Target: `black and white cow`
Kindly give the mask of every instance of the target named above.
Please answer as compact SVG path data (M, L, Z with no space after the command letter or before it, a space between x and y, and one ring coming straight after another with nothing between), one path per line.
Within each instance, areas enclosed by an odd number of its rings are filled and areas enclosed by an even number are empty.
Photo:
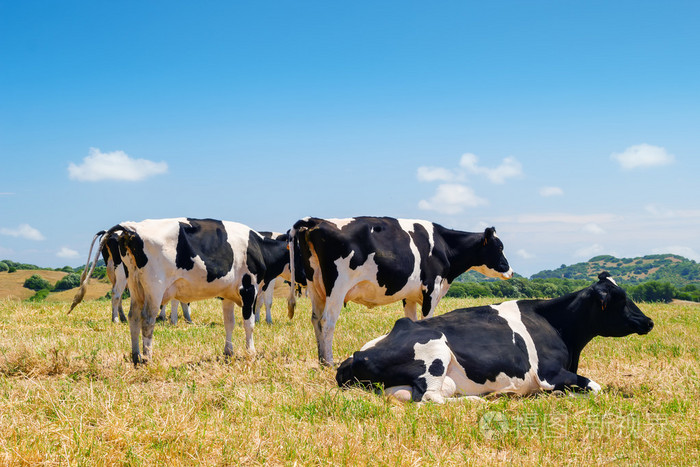
M126 323L127 319L123 310L122 301L122 297L127 285L127 271L121 260L118 243L118 236L114 233L105 238L101 251L102 257L105 263L106 269L106 274L112 286L111 295L112 319L114 323L121 321Z
M256 305L255 312L255 319L256 323L260 321L260 312L263 305L266 307L266 323L272 323L272 315L271 313L274 295L274 289L279 281L286 281L291 282L291 270L288 262L284 268L282 273L278 277L271 280L268 285L265 291L261 293ZM289 237L289 233L284 233L265 231L259 231L260 235L266 238L288 243ZM288 312L290 316L293 316L295 305L295 300L288 297ZM302 272L298 267L297 271ZM298 280L300 280L298 275Z
M112 285L111 296L112 320L115 323L128 321L124 314L122 302L122 296L127 287L127 278L128 272L122 261L119 253L118 238L117 234L112 234L106 238L101 250L102 257L105 263L107 277ZM170 301L171 307L171 311L170 320L171 324L177 324L178 318L178 307L182 308L184 318L188 323L192 322L189 309L189 303L180 302L179 300L175 299ZM162 303L161 309L158 319L163 321L165 318L167 303Z
M333 364L332 343L336 321L345 302L351 301L371 307L403 300L405 315L415 321L417 307L420 303L423 317L431 317L439 301L447 292L454 279L468 269L474 269L490 277L511 278L512 271L503 253L503 245L492 227L481 233L471 233L448 229L432 222L384 217L357 217L346 219L330 219L306 218L296 222L290 232L290 246L299 246L289 250L294 265L296 251L300 252L307 283L307 291L312 303L312 321L317 341L319 358L325 364Z
M527 300L509 301L496 305L459 309L417 323L405 318L398 320L389 334L371 341L339 366L335 379L341 387L357 384L365 386L383 385L386 393L403 400L442 402L454 396L478 396L495 392L525 394L541 391L573 389L596 392L600 390L599 384L577 373L581 351L590 340L597 336L622 337L633 333L646 334L653 328L653 323L626 295L624 290L618 287L607 272L599 274L599 281L588 288L552 300Z
M130 327L132 358L134 365L151 358L154 325L162 304L176 297L183 302L218 297L223 298L223 313L226 336L224 351L226 355L233 355L232 333L235 324L234 305L241 306L246 337L246 347L251 354L255 352L253 336L255 302L259 292L265 290L272 279L280 275L290 260L286 242L267 239L245 225L233 222L208 219L174 218L145 220L141 222L124 222L96 235L94 241L101 236L102 240L98 250L110 235L117 234L121 259L128 269L128 284L131 295L131 305L128 318ZM70 310L82 299L87 282L85 278ZM143 338L143 359L139 350L139 339Z

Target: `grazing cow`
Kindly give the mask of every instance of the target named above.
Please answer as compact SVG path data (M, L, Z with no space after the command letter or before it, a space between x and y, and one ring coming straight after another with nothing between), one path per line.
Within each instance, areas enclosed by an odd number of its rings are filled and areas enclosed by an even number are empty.
M646 334L653 328L653 323L626 295L624 290L618 287L607 272L602 272L597 283L582 290L550 300L527 300L509 301L496 305L459 309L417 323L405 318L398 320L390 333L370 342L339 366L335 379L341 387L357 384L364 386L383 385L386 393L403 400L442 402L452 396L478 396L495 392L526 394L541 391L576 389L598 393L600 384L577 374L580 355L585 345L596 336L622 337L633 333Z
M223 313L226 336L224 354L233 355L232 333L235 324L234 305L241 306L246 337L246 347L251 354L255 352L253 336L255 302L260 290L264 291L272 279L281 274L289 256L286 242L267 239L243 224L209 219L174 218L149 220L138 222L124 222L97 234L93 241L102 236L101 246L110 235L117 233L120 255L128 271L128 284L131 295L131 307L128 316L131 336L132 358L134 364L148 361L152 354L153 328L162 304L176 297L185 302L216 297L223 298ZM85 278L70 310L82 299L87 282ZM139 350L140 336L143 340L143 358Z
M306 218L296 222L290 232L290 253L292 265L296 267L295 256L298 251L301 256L312 306L312 321L317 341L319 358L322 363L332 365L332 342L335 325L344 304L351 301L371 307L403 300L405 315L415 321L417 305L421 304L423 317L431 317L439 301L447 292L453 280L468 269L474 269L490 277L511 278L512 271L503 253L503 245L492 227L481 233L470 233L448 229L432 222L384 217L358 217L346 219L330 219Z
M112 320L115 323L128 321L123 311L122 300L123 294L127 287L127 278L128 272L120 257L117 234L112 234L107 237L102 247L101 252L106 268L106 274L112 286L111 294ZM170 322L177 325L178 317L178 307L181 306L184 318L188 323L192 322L189 310L189 303L184 303L174 299L171 302L171 309ZM165 320L166 309L167 303L163 302L158 320Z

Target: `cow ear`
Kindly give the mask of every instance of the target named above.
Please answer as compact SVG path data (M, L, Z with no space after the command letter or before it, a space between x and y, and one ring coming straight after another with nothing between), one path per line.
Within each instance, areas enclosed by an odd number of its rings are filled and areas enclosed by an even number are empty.
M610 298L610 294L605 290L601 287L594 287L594 289L597 299L600 301L603 312L606 308L609 302Z
M489 227L485 229L484 233L483 246L487 246L488 240L493 239L493 238L495 234L495 228L493 227Z

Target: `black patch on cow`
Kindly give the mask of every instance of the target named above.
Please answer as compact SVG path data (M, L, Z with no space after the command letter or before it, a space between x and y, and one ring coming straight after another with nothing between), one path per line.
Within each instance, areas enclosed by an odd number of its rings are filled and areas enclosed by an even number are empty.
M435 359L432 363L428 369L429 374L433 376L438 377L443 375L445 371L445 368L443 363L441 359Z
M242 314L244 321L250 318L254 310L256 298L256 289L249 274L244 274L242 278L240 290L239 290L242 302Z
M116 226L108 231L108 234L115 230L122 230L122 234L118 236L119 250L121 255L126 256L129 250L134 258L136 265L139 269L144 267L148 262L148 258L144 250L144 243L138 233L132 230L124 228L120 226Z
M176 267L190 271L194 266L194 258L199 256L204 263L207 273L207 281L211 282L227 275L233 267L233 251L228 241L228 236L223 222L211 219L188 219L188 224L180 222L176 253Z
M110 257L116 269L122 262L120 252L119 254L118 236L115 234L110 234L107 238L102 249L101 253L104 261L108 263Z
M258 284L263 283L263 290L266 290L269 283L283 272L286 265L289 264L289 252L287 248L286 234L280 239L272 238L272 235L262 237L252 229L249 234L248 245L246 256L246 261L248 269L256 278Z

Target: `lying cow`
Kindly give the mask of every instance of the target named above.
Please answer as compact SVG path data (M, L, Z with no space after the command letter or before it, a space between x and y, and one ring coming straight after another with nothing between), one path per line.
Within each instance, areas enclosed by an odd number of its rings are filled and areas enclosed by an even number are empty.
M486 275L503 279L510 278L513 273L503 253L503 245L492 227L481 233L471 233L448 229L432 222L384 217L359 217L347 219L330 219L306 218L296 222L290 232L290 249L291 263L296 268L297 247L302 259L308 294L312 304L312 320L317 342L320 362L333 364L332 343L335 325L344 304L351 301L370 307L387 304L403 300L405 315L415 321L418 304L424 317L432 316L437 305L455 279L468 269L474 269Z
M259 292L265 290L272 279L281 274L289 259L286 242L267 239L243 224L209 219L174 218L150 220L139 222L124 222L97 234L93 240L102 237L98 252L110 235L117 234L120 256L128 270L128 284L131 295L131 305L128 318L130 327L132 358L134 365L151 358L154 325L162 304L174 298L187 302L215 297L223 298L223 313L226 336L224 354L233 355L232 333L235 324L234 305L241 306L246 339L246 347L251 354L255 352L253 336L255 302ZM71 311L84 295L91 271L86 275L71 307ZM143 359L139 349L140 336L143 338Z
M128 321L124 313L122 303L122 296L127 287L127 271L120 257L117 234L113 233L107 237L103 244L101 251L102 257L105 263L107 277L112 285L111 296L112 320L115 323ZM177 324L178 318L178 307L182 308L184 318L188 323L192 322L189 310L189 304L173 299L171 302L171 311L170 320L171 324ZM165 320L166 310L167 303L162 303L161 310L157 320Z
M577 389L597 393L601 388L599 384L577 373L580 354L585 345L596 336L622 337L633 333L646 334L653 328L653 323L626 295L606 271L599 275L599 281L588 288L551 300L526 300L510 301L495 305L454 310L443 315L416 322L405 318L398 320L390 333L370 342L340 365L335 378L341 387L357 384L368 386L383 385L386 393L402 400L441 402L455 396L476 396L497 392L527 394L539 391Z

